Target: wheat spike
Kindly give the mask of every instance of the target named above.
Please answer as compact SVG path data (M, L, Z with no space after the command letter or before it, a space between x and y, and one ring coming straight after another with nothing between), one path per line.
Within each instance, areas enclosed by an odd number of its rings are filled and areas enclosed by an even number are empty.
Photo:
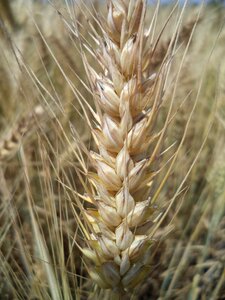
M98 153L91 152L92 161L97 172L89 174L90 181L97 193L88 195L88 201L93 203L95 207L86 210L85 215L91 229L90 238L88 242L90 247L82 250L85 256L94 261L94 266L89 268L90 277L102 288L118 291L126 291L135 287L148 273L148 265L149 253L153 240L151 231L160 214L156 207L151 201L149 194L153 181L159 170L156 157L163 139L163 132L167 126L157 132L155 127L159 110L162 104L163 91L165 83L164 77L168 67L166 60L158 73L153 73L150 68L151 64L151 50L148 46L150 31L146 31L144 27L144 19L146 11L146 2L142 0L135 1L113 0L108 3L108 12L106 24L102 25L103 39L98 39L99 48L97 54L102 67L102 74L98 73L86 62L86 66L89 73L95 101L97 108L99 122L93 133L98 149ZM153 146L153 150L149 155L149 146Z
M44 112L43 107L39 105L35 107L34 111L30 113L26 116L19 120L18 124L16 124L15 128L11 130L10 131L7 135L7 136L3 138L0 142L0 162L2 162L13 156L18 149L22 141L22 140L27 134L30 129L33 125L36 117L40 117L43 113Z
M171 44L171 39L169 39L165 41L162 41L158 44L156 48L152 54L151 65L151 69L155 70L156 69L160 66L167 53L169 45ZM200 22L201 22L201 18L199 17L198 19L196 16L183 25L178 35L178 38L177 43L180 44L187 44L191 36L192 31L196 25Z

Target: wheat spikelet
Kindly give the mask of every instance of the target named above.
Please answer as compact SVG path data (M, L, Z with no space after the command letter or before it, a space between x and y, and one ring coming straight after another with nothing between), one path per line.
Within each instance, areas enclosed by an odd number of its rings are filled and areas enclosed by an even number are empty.
M94 261L94 266L89 268L90 277L102 288L118 291L126 291L135 287L148 273L149 252L153 242L153 229L160 217L161 213L157 208L149 195L155 177L158 173L160 168L157 159L168 123L168 119L160 130L156 128L157 118L162 102L165 79L169 64L166 58L157 74L151 71L151 50L148 46L148 41L152 30L145 31L144 22L146 10L146 4L144 0L132 1L118 0L109 2L107 20L102 26L103 38L98 37L98 46L97 56L102 67L102 74L98 73L85 61L88 72L97 109L96 127L92 132L98 148L98 153L91 152L92 161L97 173L89 173L89 180L95 192L87 194L84 198L96 207L87 209L85 215L91 229L91 233L88 243L90 247L82 250L85 256Z

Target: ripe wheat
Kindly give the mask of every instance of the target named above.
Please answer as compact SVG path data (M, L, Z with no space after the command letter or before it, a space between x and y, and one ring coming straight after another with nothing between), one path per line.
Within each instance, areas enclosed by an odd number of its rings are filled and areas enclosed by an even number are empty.
M43 110L42 106L39 105L35 107L34 111L30 113L26 116L19 120L14 129L11 130L0 142L0 162L2 162L13 156L18 149L23 139L27 134L31 128L34 124L35 120L35 118L39 117L43 114Z
M97 73L86 61L85 63L93 93L97 112L96 119L97 126L93 130L93 135L97 145L98 153L91 152L91 158L97 173L89 173L89 180L95 192L87 194L86 200L95 206L86 210L85 214L91 233L88 242L89 247L82 250L85 256L94 261L94 266L88 265L89 274L96 283L102 288L118 291L126 291L134 287L149 273L149 253L153 244L153 234L155 226L161 215L150 195L155 176L159 173L160 168L157 156L161 148L169 121L168 116L163 128L157 130L156 126L158 114L162 104L167 73L169 68L169 46L159 69L156 74L151 67L154 46L150 47L149 44L153 30L153 22L147 31L144 24L146 9L146 2L142 0L135 1L113 0L108 3L107 20L101 24L103 37L97 39L98 49L96 55L102 68L102 73Z

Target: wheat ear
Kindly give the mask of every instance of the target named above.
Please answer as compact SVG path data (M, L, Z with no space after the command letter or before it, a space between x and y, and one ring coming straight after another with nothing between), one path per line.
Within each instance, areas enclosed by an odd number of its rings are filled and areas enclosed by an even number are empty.
M148 46L148 42L151 37L151 27L147 32L144 28L144 20L146 12L146 2L142 0L133 1L123 0L113 0L108 3L107 19L102 27L103 38L98 37L97 41L98 47L97 56L102 68L102 74L98 73L85 61L86 66L89 75L97 111L98 124L92 132L97 145L98 153L91 152L92 161L97 173L90 173L89 178L95 193L90 193L85 199L96 207L86 209L85 216L91 230L89 241L89 248L82 249L84 255L93 261L94 265L87 264L90 275L95 282L102 288L118 291L126 291L133 288L148 274L149 253L153 240L153 229L160 214L150 196L150 191L155 177L159 171L159 163L157 157L168 122L160 130L156 128L157 116L162 103L163 92L165 85L165 75L168 69L168 62L163 62L157 74L151 71L151 56L152 50Z
M42 107L42 106L39 105L34 108L34 111L30 113L26 116L20 119L19 121L13 129L8 132L7 136L4 137L0 142L0 163L6 160L14 155L19 148L21 144L23 139L27 134L35 122L35 118L42 116L44 111Z

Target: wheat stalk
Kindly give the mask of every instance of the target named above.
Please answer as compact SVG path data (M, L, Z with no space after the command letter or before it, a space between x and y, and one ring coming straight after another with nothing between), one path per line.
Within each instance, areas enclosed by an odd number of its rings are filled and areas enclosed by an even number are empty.
M102 26L103 38L97 37L98 50L96 55L102 68L102 74L98 73L84 60L94 96L97 114L96 118L97 126L92 131L99 153L91 152L91 157L96 173L89 173L88 177L93 191L82 198L94 204L94 208L86 209L85 214L91 233L88 239L89 248L82 249L84 255L93 261L94 265L88 264L88 270L91 277L101 288L117 291L126 291L135 287L149 273L149 253L153 244L153 233L161 214L153 202L150 193L156 176L159 172L159 161L157 157L161 148L167 126L169 122L169 113L163 127L159 131L156 127L158 114L162 104L167 73L169 69L168 57L171 50L169 46L159 71L155 74L151 67L152 55L153 51L149 44L153 30L153 22L148 31L144 29L144 23L146 8L146 2L142 0L135 1L113 0L108 3L107 21ZM172 38L171 43L175 44Z

